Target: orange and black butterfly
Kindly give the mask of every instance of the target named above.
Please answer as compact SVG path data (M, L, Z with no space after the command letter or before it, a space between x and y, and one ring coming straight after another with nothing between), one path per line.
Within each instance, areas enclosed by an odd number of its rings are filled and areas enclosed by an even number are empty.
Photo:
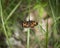
M38 22L32 21L24 21L23 23L22 21L22 26L26 28L30 28L28 27L32 28L37 25L38 25Z

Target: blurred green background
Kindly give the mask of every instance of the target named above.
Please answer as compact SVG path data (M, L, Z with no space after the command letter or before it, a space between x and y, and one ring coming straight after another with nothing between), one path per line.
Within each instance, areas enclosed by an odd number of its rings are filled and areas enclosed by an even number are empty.
M60 48L60 0L0 0L0 48ZM22 27L22 21L25 21L28 17L29 16L32 15L31 17L33 17L36 19L34 20L38 22L38 25L33 28L26 28Z

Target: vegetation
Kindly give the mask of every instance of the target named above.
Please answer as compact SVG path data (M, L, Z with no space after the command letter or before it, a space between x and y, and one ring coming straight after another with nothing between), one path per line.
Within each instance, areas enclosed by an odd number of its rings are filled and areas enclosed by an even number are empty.
M3 36L1 36L2 32L4 35L4 38L7 40L5 40L8 45L6 46L10 46L8 47L13 48L13 46L10 41L10 39L16 31L15 29L17 29L18 27L20 34L18 38L20 38L16 40L19 40L24 43L21 43L25 46L23 47L19 47L20 48L24 48L24 47L27 48L60 48L60 0L0 0L0 34L0 38L3 38ZM38 10L38 14L37 18L39 21L37 26L35 27L37 31L37 27L40 31L39 33L43 32L41 33L43 33L45 37L44 36L45 39L41 41L39 38L39 37L36 36L35 31L34 29L34 32L32 28L32 30L29 28L27 28L27 32L23 32L24 28L24 27L21 26L21 22L25 20L29 14L30 13L34 10ZM48 15L52 18L52 22L53 22L51 26L52 26L50 31L49 32L50 27L49 29L49 22L48 24L49 21L47 17L47 20L46 27L47 28L43 29L44 25L43 27L41 20L42 22L43 16L44 11L46 11ZM26 37L24 38L28 41L23 41L24 39L23 38ZM0 43L0 47L3 48L5 47L1 47L1 44ZM22 39L22 36L25 36L23 37ZM4 44L3 42L2 46ZM50 33L50 38L49 36ZM39 23L40 21L40 25ZM35 39L32 39L33 38ZM0 40L1 42L1 39ZM33 47L34 46L36 47Z

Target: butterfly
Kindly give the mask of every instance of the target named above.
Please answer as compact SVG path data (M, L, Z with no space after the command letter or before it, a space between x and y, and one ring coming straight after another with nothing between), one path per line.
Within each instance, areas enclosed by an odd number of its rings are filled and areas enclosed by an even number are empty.
M29 28L34 28L34 26L38 25L38 22L34 21L25 21L23 22L22 23L22 27L28 28L31 27Z

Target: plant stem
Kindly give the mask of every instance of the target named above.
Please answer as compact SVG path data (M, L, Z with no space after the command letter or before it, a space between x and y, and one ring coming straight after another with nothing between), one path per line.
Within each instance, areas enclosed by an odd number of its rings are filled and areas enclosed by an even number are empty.
M28 27L27 38L27 48L29 48L29 43L30 33L30 29Z
M46 31L46 48L48 48L48 20L47 18L47 22Z

